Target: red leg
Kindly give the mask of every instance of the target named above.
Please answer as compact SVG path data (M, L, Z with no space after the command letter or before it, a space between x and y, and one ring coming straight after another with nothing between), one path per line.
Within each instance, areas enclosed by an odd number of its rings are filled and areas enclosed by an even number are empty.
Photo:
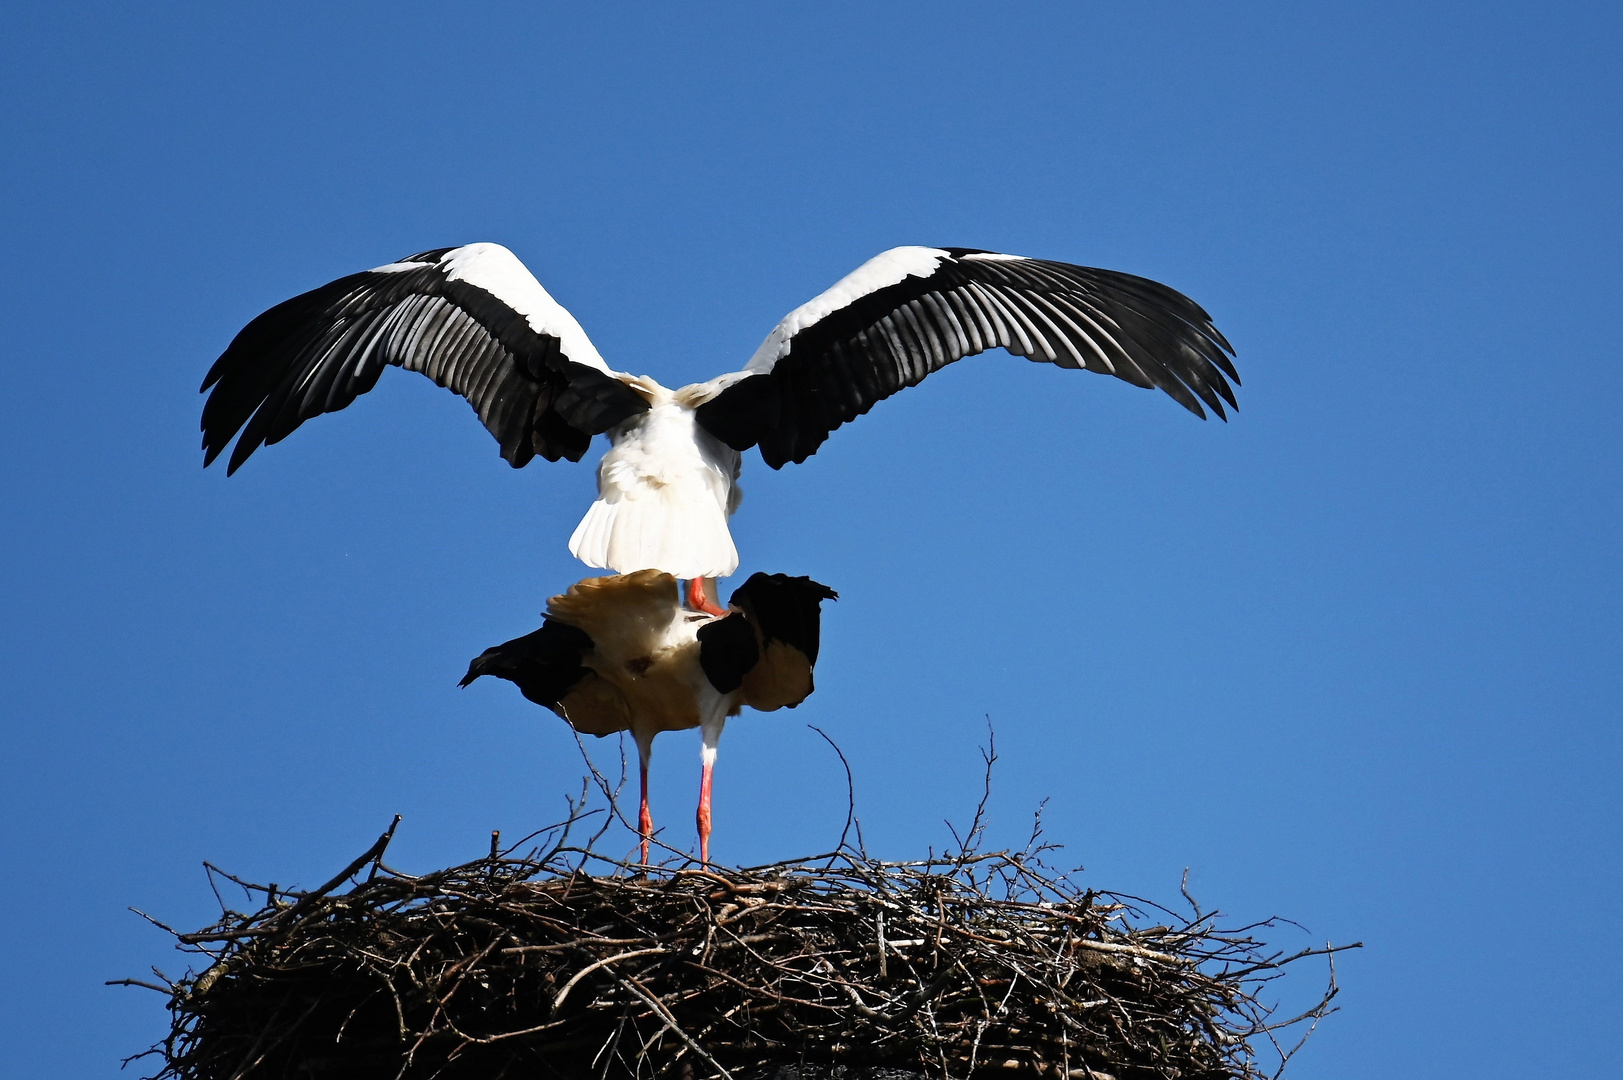
M693 610L718 617L724 616L729 613L710 598L709 592L713 585L707 588L707 583L713 583L714 579L694 578L688 582L688 605Z
M713 770L713 762L705 762L702 767L701 792L696 817L700 841L700 850L701 862L709 863L709 841L711 830L711 794Z
M652 823L648 795L648 767L645 759L640 764L641 782L641 800L638 825L638 829L641 836L641 863L648 866L649 852L649 842L652 832Z

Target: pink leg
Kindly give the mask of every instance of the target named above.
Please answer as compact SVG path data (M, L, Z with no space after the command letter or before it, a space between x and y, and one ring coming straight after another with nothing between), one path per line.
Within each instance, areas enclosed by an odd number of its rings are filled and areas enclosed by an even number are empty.
M702 773L700 797L696 816L701 848L701 862L709 863L709 840L711 832L711 794L713 770L713 763L708 761L702 765Z
M648 765L646 759L640 762L641 786L641 799L638 826L638 830L641 836L641 863L648 866L649 854L649 842L653 826L649 805L648 790Z
M714 588L714 579L694 578L688 582L688 605L693 610L718 617L725 616L729 612L711 599L710 594Z

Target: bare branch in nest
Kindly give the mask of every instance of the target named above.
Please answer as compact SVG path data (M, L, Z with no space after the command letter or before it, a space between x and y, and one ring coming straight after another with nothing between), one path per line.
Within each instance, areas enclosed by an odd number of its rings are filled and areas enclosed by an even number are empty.
M976 848L986 826L986 811L991 798L994 768L998 758L995 745L995 730L989 714L986 718L988 736L987 745L980 749L984 764L983 791L970 824L964 835L960 836L950 820L945 823L959 845L961 858L968 857Z
M516 1077L770 1080L791 1065L803 1080L844 1067L846 1076L1041 1077L1053 1080L1268 1077L1300 1047L1281 1032L1306 1032L1333 1009L1334 967L1324 994L1301 1015L1279 1020L1257 995L1290 965L1340 951L1332 946L1284 955L1258 937L1272 922L1231 930L1197 905L1187 918L1135 899L1082 888L1042 864L1036 835L1024 853L978 852L967 842L943 857L903 863L871 860L854 848L741 871L681 862L650 868L609 859L567 841L585 810L572 799L572 818L540 833L551 845L517 858L493 837L489 857L418 877L391 870L381 861L389 833L330 882L311 892L240 884L268 899L263 909L248 916L224 910L216 925L179 937L180 947L204 957L203 970L167 985L126 980L168 994L173 1028L158 1047L164 1080L280 1080L295 1077L396 1080ZM979 812L963 840L978 837Z
M820 728L814 725L808 724L808 728L816 733L827 742L836 754L843 768L848 792L848 807L847 816L835 849L837 851L845 849L855 816L855 794L854 781L849 762L838 744Z

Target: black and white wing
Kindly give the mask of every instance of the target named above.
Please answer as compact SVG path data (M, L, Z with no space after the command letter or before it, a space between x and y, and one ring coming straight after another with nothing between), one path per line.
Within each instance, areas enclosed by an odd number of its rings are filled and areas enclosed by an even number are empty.
M621 381L598 354L575 319L550 296L511 251L491 242L424 252L366 272L350 275L284 302L258 316L239 333L209 371L201 390L212 389L201 416L206 466L241 431L227 468L232 473L261 445L280 441L310 417L341 409L373 387L386 364L418 371L468 400L510 464L520 468L538 454L549 460L579 460L595 435L647 408L647 402Z
M1108 373L1141 387L1157 387L1203 419L1202 403L1225 420L1224 404L1237 407L1229 381L1240 382L1230 359L1234 351L1203 309L1184 295L1154 281L1119 272L962 248L898 247L882 253L779 322L743 371L715 380L723 389L697 410L698 423L737 451L757 444L771 467L806 460L838 426L868 411L876 403L960 358L996 348L1060 366Z

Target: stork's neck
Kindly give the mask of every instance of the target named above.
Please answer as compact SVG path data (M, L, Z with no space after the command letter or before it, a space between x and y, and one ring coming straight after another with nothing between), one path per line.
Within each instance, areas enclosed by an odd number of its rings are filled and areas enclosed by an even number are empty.
M705 382L688 384L674 390L665 387L649 376L620 375L621 380L646 400L650 406L655 408L667 404L675 404L690 411L712 399L723 390L749 373L736 371Z
M621 380L646 400L652 408L672 402L676 394L649 376L636 376L622 375Z

